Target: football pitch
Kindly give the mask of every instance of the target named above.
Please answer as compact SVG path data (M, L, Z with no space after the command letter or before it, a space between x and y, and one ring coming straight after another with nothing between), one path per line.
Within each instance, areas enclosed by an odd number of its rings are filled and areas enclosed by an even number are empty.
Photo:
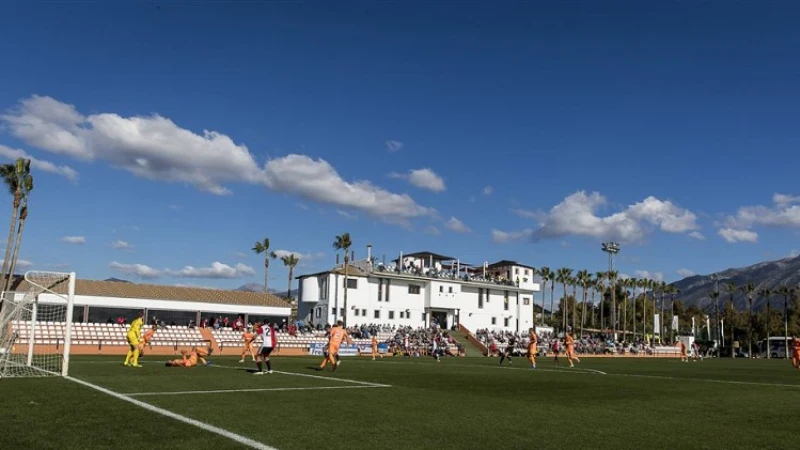
M463 449L467 448L608 449L674 448L679 449L797 449L797 417L800 412L800 373L784 360L708 359L702 362L681 363L676 359L624 359L586 358L574 369L552 363L552 358L539 358L536 372L529 369L525 360L515 357L513 365L500 367L496 358L446 358L440 363L428 358L345 358L337 371L315 372L319 357L273 357L273 375L252 376L253 362L238 364L235 357L211 357L212 366L191 368L166 368L160 358L142 357L143 369L121 367L121 357L74 357L71 364L71 379L0 379L0 449L121 449L132 445L176 449L216 448L221 449Z

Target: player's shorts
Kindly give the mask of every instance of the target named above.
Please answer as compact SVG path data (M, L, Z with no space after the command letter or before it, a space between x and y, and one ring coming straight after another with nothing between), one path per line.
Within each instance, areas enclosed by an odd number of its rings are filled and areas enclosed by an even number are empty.
M128 334L127 339L129 345L134 346L139 346L140 342L139 341L135 336L129 335Z
M537 347L535 346L529 346L528 349L528 355L531 356L535 356L537 352Z
M273 347L261 347L259 351L259 354L264 357L268 357L271 353L273 351Z

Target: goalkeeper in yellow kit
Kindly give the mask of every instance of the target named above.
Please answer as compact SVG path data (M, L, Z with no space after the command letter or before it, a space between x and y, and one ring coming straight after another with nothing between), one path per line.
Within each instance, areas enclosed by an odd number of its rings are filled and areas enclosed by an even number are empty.
M136 319L131 324L126 337L130 348L125 359L124 366L137 367L143 367L137 363L140 353L139 346L142 339L141 334L141 329L143 325L143 319L144 313L143 311L138 314Z

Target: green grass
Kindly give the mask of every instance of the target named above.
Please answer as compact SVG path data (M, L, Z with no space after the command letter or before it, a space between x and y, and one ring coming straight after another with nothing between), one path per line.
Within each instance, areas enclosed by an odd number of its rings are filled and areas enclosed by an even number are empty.
M333 378L392 385L386 388L322 389L136 396L137 400L222 428L280 449L406 449L523 448L552 449L578 448L609 449L671 448L680 449L796 449L795 417L800 413L800 373L784 361L718 359L686 363L671 359L586 359L574 370L554 365L550 359L539 359L540 371L532 372L520 358L510 368L500 369L496 358L449 358L444 360L387 358L375 361L348 357L335 373L309 370L320 358L273 358L274 369L291 373L256 377L241 369L253 363L237 364L235 358L211 358L217 367L171 368L145 357L142 369L122 368L119 357L73 358L72 376L121 393L356 386ZM217 448L245 448L229 439L162 416L65 379L0 379L0 448L119 449L127 442L178 449ZM263 414L273 415L272 426L264 425ZM586 372L590 368L607 374ZM293 375L315 375L325 379Z

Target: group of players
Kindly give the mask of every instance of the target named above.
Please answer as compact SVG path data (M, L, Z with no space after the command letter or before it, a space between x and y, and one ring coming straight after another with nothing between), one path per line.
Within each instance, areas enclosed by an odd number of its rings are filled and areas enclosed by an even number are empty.
M270 356L277 344L276 330L270 323L257 323L243 333L243 345L240 362L245 362L245 358L249 353L258 368L254 375L273 374ZM157 327L155 320L150 329L143 334L144 315L142 311L131 324L126 337L130 347L123 365L127 367L142 367L139 363L139 357L144 354L145 346L152 348L151 342ZM341 363L339 352L342 342L352 345L353 341L340 319L334 326L326 325L326 336L328 341L323 351L323 360L315 370L322 371L330 363L334 372ZM199 362L204 365L210 364L204 359L214 351L210 348L202 348L195 346L189 352L181 350L182 358L166 361L165 365L169 367L195 367ZM574 362L581 363L575 352L575 341L573 331L569 328L564 341L566 354L570 367L574 367ZM527 355L532 370L536 368L535 356L538 352L538 337L534 329L530 327ZM800 371L800 338L793 338L792 366ZM510 365L516 342L512 339L500 356L500 366L506 359ZM378 339L373 335L371 343L371 355L373 360L384 357L378 351ZM680 349L681 361L688 361L686 345L681 341L678 345ZM261 337L261 344L257 352L253 352L252 344ZM431 355L439 362L441 353L434 348ZM559 352L557 347L553 352L557 363Z

